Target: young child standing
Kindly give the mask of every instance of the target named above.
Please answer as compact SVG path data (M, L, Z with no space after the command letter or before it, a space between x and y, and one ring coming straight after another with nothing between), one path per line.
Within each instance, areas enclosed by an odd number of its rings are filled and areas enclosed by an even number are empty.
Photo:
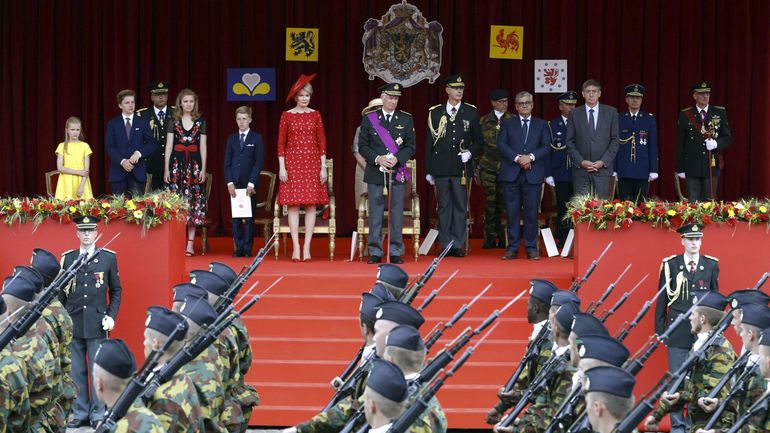
M93 198L92 190L88 176L90 164L90 156L93 152L88 144L83 141L81 121L76 117L69 117L65 123L65 141L59 144L55 152L57 156L57 169L60 173L54 198L63 200L72 199L84 199Z

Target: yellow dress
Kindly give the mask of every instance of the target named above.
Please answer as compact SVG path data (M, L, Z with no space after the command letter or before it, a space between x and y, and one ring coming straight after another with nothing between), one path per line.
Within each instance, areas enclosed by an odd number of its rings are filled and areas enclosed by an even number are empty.
M55 198L64 200L82 198L93 198L93 195L90 181L87 177L84 187L84 191L81 197L77 197L77 191L80 185L82 179L80 176L61 173L58 178L55 194ZM89 145L84 142L69 142L67 145L67 153L64 152L64 143L60 143L56 149L55 154L63 156L63 167L74 170L84 170L84 157L89 156L93 153Z

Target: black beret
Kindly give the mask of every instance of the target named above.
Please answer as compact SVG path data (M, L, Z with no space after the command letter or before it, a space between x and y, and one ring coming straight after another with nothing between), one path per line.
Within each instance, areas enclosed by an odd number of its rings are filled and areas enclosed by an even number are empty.
M212 272L203 270L192 270L190 274L191 283L199 286L203 288L207 291L215 295L220 296L226 292L229 286L224 279Z
M174 302L183 302L186 298L190 297L194 297L203 298L207 299L208 295L206 290L199 286L191 283L181 283L174 286L172 290L174 294L173 299Z
M410 306L400 302L390 301L380 305L376 313L376 320L387 320L392 321L398 324L406 325L410 325L418 329L424 323L424 319L419 312Z
M563 328L568 332L572 331L571 330L575 315L579 312L579 305L569 302L560 306L556 314L555 318L559 325Z
M145 324L146 328L155 330L167 336L171 336L174 331L181 322L184 331L175 336L175 340L184 340L189 326L184 317L180 314L161 306L152 306L147 309L148 317Z
M758 327L760 329L764 329L770 327L770 308L764 305L754 304L746 304L741 308L742 314L742 323Z
M629 398L633 396L633 391L636 381L632 375L623 369L612 366L599 366L586 371L583 388L586 393L591 392L603 392L623 397Z
M767 305L770 301L770 296L760 290L750 289L746 289L742 290L738 290L733 292L728 296L728 300L730 300L732 308L736 309L741 307L745 304L758 304Z
M232 268L225 264L220 262L211 262L209 265L209 270L219 276L227 282L228 286L232 284L236 279L238 275Z
M5 314L7 310L7 306L5 302L1 296L0 299L0 315Z
M120 339L107 339L102 342L95 354L93 360L94 364L98 365L111 374L120 378L127 379L132 377L136 370L136 362L132 353L125 342Z
M408 387L402 370L396 365L390 362L384 360L378 359L374 364L371 372L368 377L366 386L370 388L389 400L396 402L401 402L407 399L408 393Z
M377 280L387 283L398 288L403 289L407 287L409 276L405 271L397 265L387 263L389 264L380 264L378 267Z
M30 266L15 266L13 272L13 276L17 275L28 280L35 285L36 292L40 292L43 286L43 276L36 270Z
M384 286L380 283L375 283L369 293L376 296L381 299L381 302L390 301L396 301L395 296Z
M718 310L723 311L728 304L728 300L725 296L718 292L710 290L697 290L692 293L692 302L694 303L698 302L698 307L706 307Z
M770 327L763 329L759 344L763 346L770 346ZM1 311L0 314L2 314Z
M694 223L690 224L686 224L677 229L677 232L680 233L682 237L689 238L698 238L703 237L703 225Z
M97 223L102 219L95 216L79 216L72 219L76 224L77 230L89 230L97 228Z
M46 286L52 282L61 270L60 263L56 256L44 249L37 248L33 250L31 262L31 267L38 271L43 277L43 284Z
M574 292L566 290L556 290L553 295L550 303L551 307L560 306L567 303L573 303L580 307L581 303L580 299Z
M413 351L420 351L425 349L425 346L421 336L416 328L408 325L399 325L391 330L386 338L385 346L398 347Z
M557 96L557 100L560 102L568 104L576 104L577 102L578 96L577 92L573 91L567 91Z
M610 336L606 327L597 318L590 314L580 312L575 314L571 330L579 337L586 335L591 335L593 334Z
M5 278L3 285L3 294L7 294L23 301L33 302L36 291L35 284L21 276L11 276Z
M705 81L699 81L691 86L693 92L696 93L710 93L711 91L711 86L709 82Z
M553 283L547 280L541 279L532 279L530 285L530 296L540 301L550 305L552 297L555 292L559 290Z
M169 91L169 86L168 82L161 81L157 81L150 84L150 92L153 93L168 93Z
M493 101L497 101L508 98L508 94L506 90L502 89L494 89L490 94L490 100Z
M643 97L646 89L643 85L639 84L631 84L624 87L624 94L627 96L636 96Z
M214 309L205 299L191 297L186 299L180 311L182 315L188 318L198 325L203 327L213 324L217 317L216 311Z
M387 83L379 87L379 91L388 95L393 96L401 96L401 92L403 88L402 84L396 83Z
M595 334L581 336L578 341L578 352L581 359L597 359L619 367L623 365L629 357L630 353L626 347L616 339L606 335L599 335Z
M459 74L453 74L455 75L451 75L444 80L444 83L446 87L458 88L464 88L465 86L463 77Z
M360 308L360 315L364 317L372 320L376 320L377 307L384 302L381 298L371 293L362 293L362 298Z

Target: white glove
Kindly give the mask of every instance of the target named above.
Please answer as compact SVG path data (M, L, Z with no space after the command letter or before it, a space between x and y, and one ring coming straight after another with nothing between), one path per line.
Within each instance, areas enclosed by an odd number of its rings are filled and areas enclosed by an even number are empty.
M426 174L425 178L427 182L431 185L435 185L435 182L433 176L429 174Z
M677 173L677 176L681 179L685 179L685 173L683 172L679 173Z
M471 158L472 157L471 152L470 152L466 150L466 151L461 152L460 155L462 163L467 163Z
M103 330L108 331L109 331L113 330L115 323L113 319L109 316L105 315L102 320L102 326Z
M707 149L707 150L711 151L717 148L717 144L715 140L711 138L705 140L705 145Z
M618 173L613 171L612 176L613 177L617 179L618 175L616 174Z
M659 177L658 173L649 173L648 182L650 182L655 180Z
M551 176L549 176L545 178L545 183L552 187L555 187L555 181L553 177Z

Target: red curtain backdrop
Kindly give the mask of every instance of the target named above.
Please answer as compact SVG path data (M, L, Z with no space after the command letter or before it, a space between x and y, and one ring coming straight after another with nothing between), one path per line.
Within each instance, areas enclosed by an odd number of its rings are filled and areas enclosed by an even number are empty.
M353 181L354 163L350 148L361 110L376 93L381 81L369 81L362 67L362 27L367 18L382 16L395 0L310 0L276 1L216 0L175 1L30 0L0 3L0 147L0 194L33 195L45 193L44 172L55 169L55 146L63 139L65 118L75 115L82 119L86 140L93 148L90 177L96 194L109 192L105 174L108 161L103 144L105 123L120 112L114 95L127 87L138 91L138 107L149 106L149 82L167 79L171 84L170 103L181 88L190 87L200 95L200 106L209 126L208 171L215 175L209 214L217 233L229 228L229 207L222 174L225 139L235 130L234 111L239 104L226 101L226 67L276 67L278 100L271 103L251 103L255 115L251 127L263 135L266 145L266 169L277 171L275 146L278 123L287 89L300 73L318 72L311 106L321 111L327 127L328 157L335 159L338 231L343 236L355 228ZM564 58L569 60L569 86L575 90L586 78L597 78L603 85L602 102L624 109L622 86L638 82L648 87L643 108L657 115L660 134L661 179L653 184L652 193L666 199L675 199L673 181L676 120L679 109L693 104L689 85L703 78L712 82L712 104L727 106L733 138L719 186L722 199L770 195L768 141L770 125L765 107L770 99L770 32L766 23L770 3L762 0L663 0L631 1L597 0L484 1L412 0L428 20L441 22L444 30L442 77L461 71L468 82L464 100L478 106L482 114L489 112L488 92L500 86L511 93L533 89L533 60L540 58ZM417 131L417 157L420 164L427 131L427 108L446 101L443 84L422 82L406 90L398 107L414 114ZM524 25L524 60L488 59L489 25ZM286 62L284 56L285 27L319 27L319 62ZM553 94L536 95L535 115L550 119L558 114ZM480 235L482 195L477 188L472 203ZM424 209L436 207L432 192L420 181Z

